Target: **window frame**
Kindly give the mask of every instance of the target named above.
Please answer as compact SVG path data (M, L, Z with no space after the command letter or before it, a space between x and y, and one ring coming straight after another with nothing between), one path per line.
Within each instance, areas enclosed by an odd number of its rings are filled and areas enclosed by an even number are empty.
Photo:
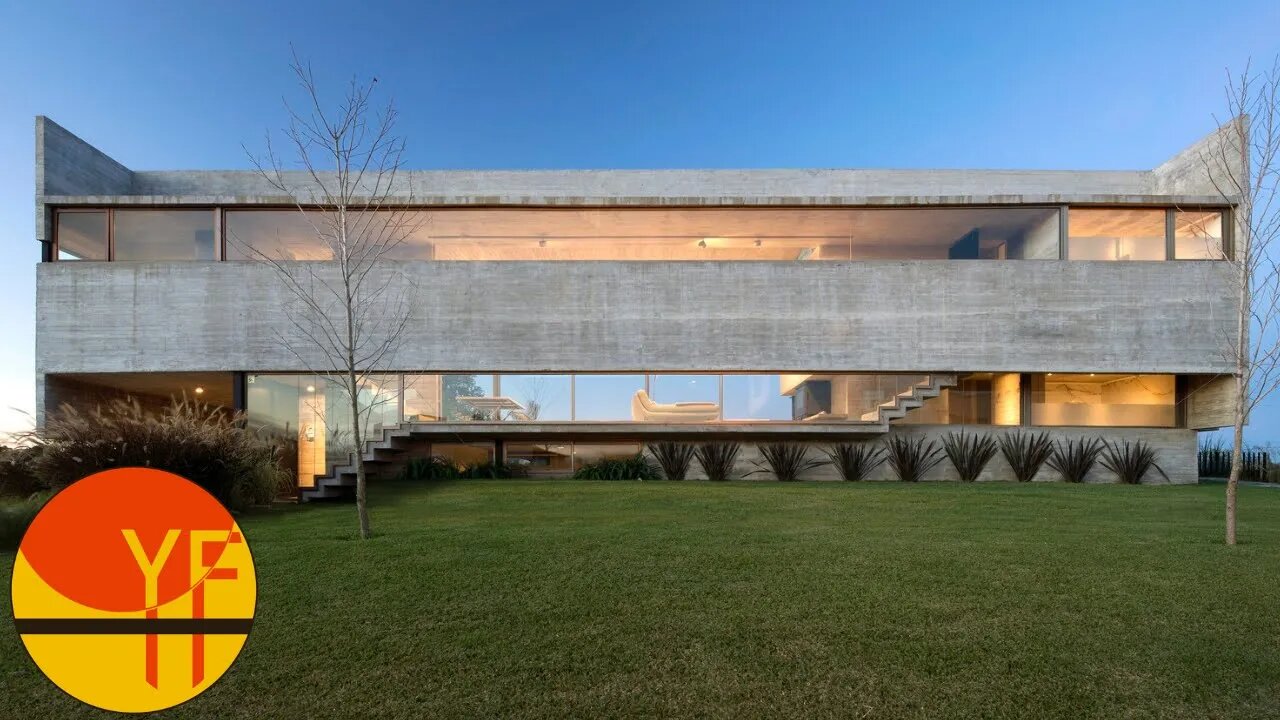
M87 261L62 261L65 262L116 262L115 217L116 210L206 211L212 214L213 224L215 258L211 260L186 260L173 262L221 262L225 260L225 241L222 220L224 206L204 205L163 205L89 206L58 206L51 208L53 214L50 262L59 262L60 245L59 240L59 215L63 213L80 213L101 212L106 213L107 229L107 260ZM123 262L140 262L138 261L119 261Z
M1131 260L1127 261L1113 260L1075 260L1071 262L1218 262L1234 259L1233 224L1233 205L1149 205L1119 204L1070 204L1063 206L1061 224L1062 232L1060 260L1070 260L1070 246L1071 236L1069 224L1070 211L1074 209L1089 210L1165 210L1164 227L1164 258L1160 260ZM1178 212L1219 212L1222 216L1222 235L1221 242L1223 258L1176 258L1176 217Z

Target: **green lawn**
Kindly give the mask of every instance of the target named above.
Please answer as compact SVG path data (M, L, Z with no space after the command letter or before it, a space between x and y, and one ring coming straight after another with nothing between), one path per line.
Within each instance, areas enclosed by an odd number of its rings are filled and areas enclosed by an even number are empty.
M1280 717L1280 489L1241 489L1241 547L1221 546L1222 487L804 483L620 483L568 481L465 481L432 486L375 488L371 501L376 539L354 540L355 512L349 504L281 509L242 520L260 575L256 626L239 661L215 687L179 710L188 717L301 717L564 716L1176 718ZM30 662L8 622L0 630L0 716L48 718L92 714L49 684ZM4 553L0 568L7 575L13 554Z

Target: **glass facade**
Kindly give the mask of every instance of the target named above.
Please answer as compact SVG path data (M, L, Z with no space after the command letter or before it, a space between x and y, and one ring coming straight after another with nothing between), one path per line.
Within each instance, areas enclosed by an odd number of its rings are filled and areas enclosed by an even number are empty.
M1056 206L998 207L800 208L505 208L392 209L353 213L348 224L353 236L385 239L394 246L386 254L388 260L479 261L759 261L792 262L957 259L1060 259L1063 210ZM301 261L332 261L336 235L335 214L324 210L233 208L185 209L87 208L56 211L58 260L218 260L249 260L262 257ZM1222 259L1226 243L1223 211L1165 208L1070 208L1068 212L1066 258L1076 260Z
M370 376L361 391L360 402L367 427L375 430L402 422L505 423L553 422L606 423L678 423L823 422L878 423L881 410L892 407L902 398L926 396L935 376L919 374L813 373L771 374L728 373L574 374L396 374ZM1023 425L1024 393L1032 393L1030 425L1131 425L1170 426L1172 419L1150 414L1172 412L1174 391L1173 375L1061 374L1034 375L1029 386L1018 373L971 373L958 375L955 386L941 388L935 397L921 397L923 404L894 423ZM350 432L349 407L335 405L339 386L319 375L250 375L249 409L275 428L296 427L306 419L294 409L306 403L331 426L329 442L338 442ZM1107 409L1122 404L1136 409Z
M739 424L746 423L789 423L799 427L820 423L877 424L883 412L909 396L923 401L891 424L937 424L1129 427L1175 427L1176 387L1174 375L987 373L958 374L955 385L932 392L933 376L916 374L793 373L787 374L714 373L586 374L388 374L369 377L359 395L365 437L400 423L484 423L498 433L531 423ZM336 462L345 462L353 449L351 411L340 386L320 375L256 374L247 377L247 412L251 423L297 445L297 473L304 488ZM559 440L513 439L506 447L507 458L527 466L531 473L555 474L601 457L634 454L639 448L634 442L585 444ZM481 462L479 447L492 454L491 443L449 445L458 463Z

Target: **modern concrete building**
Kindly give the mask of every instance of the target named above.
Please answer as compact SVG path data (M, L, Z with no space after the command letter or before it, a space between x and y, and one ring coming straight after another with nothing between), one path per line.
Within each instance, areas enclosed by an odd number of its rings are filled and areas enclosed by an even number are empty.
M1149 441L1172 482L1195 482L1196 430L1228 424L1229 365L1222 351L1236 312L1225 256L1231 253L1230 209L1201 168L1196 149L1217 141L1212 135L1152 171L665 170L414 172L395 191L421 222L398 254L390 284L411 278L419 290L403 345L367 387L375 439L365 456L387 466L414 454L446 455L462 462L497 458L526 465L532 473L564 474L599 457L635 453L654 439L736 438L745 442L744 471L757 442L774 439L826 442L909 433L935 436L962 428L997 433L1042 427L1058 438L1088 436ZM42 116L36 120L36 233L45 260L38 266L37 376L40 411L127 394L155 402L183 392L246 410L251 422L296 443L296 467L303 498L340 496L350 488L350 420L333 384L285 346L288 294L272 269L250 258L249 247L290 262L324 263L329 259L292 197L282 197L252 171L132 171ZM996 457L985 476L1008 478L1008 465Z

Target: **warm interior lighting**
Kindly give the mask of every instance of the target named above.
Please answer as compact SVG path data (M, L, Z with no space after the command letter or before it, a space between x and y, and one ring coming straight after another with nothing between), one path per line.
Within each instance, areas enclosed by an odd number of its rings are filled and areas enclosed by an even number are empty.
M1049 376L1051 376L1054 374L1051 372L1046 374Z
M311 393L315 392L315 386L311 385L309 385L305 388L307 392Z
M204 388L199 386L198 386L194 388L194 393L198 395L203 394L204 392Z

